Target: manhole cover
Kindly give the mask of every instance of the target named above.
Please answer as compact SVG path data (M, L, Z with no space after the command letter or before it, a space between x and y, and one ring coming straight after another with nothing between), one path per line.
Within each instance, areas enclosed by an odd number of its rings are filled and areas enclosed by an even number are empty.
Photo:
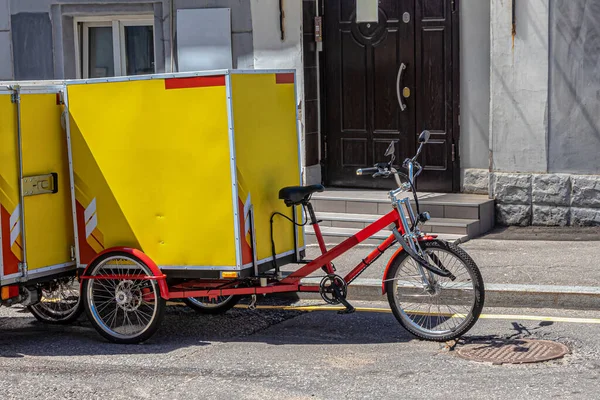
M560 343L544 340L537 340L519 339L521 340L499 341L491 341L469 344L462 347L457 350L458 355L465 359L481 362L490 362L494 364L517 364L541 362L560 358L569 353L569 348Z

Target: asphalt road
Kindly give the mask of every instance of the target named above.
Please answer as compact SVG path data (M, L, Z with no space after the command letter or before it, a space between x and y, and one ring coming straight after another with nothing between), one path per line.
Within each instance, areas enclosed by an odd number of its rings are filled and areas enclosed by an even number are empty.
M406 398L411 399L540 398L593 398L597 395L600 376L600 324L527 320L519 317L481 319L466 338L470 340L479 339L531 337L559 341L568 345L573 353L560 360L521 366L497 366L465 360L435 343L416 340L402 330L390 313L358 313L342 316L330 311L305 313L275 310L234 310L223 316L200 316L183 307L170 307L160 330L149 342L139 345L116 345L105 342L85 321L69 327L46 326L37 322L23 310L0 308L0 391L2 399L147 399L313 399ZM600 316L597 312L516 309L487 309L485 313L557 316L595 318Z

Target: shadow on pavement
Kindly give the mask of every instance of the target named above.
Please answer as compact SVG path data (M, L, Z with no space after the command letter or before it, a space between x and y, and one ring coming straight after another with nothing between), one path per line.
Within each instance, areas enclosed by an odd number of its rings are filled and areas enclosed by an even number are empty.
M263 343L276 346L283 345L371 345L397 343L406 343L419 340L403 329L392 314L358 312L348 315L340 315L331 311L321 311L303 312L299 311L234 309L222 315L201 315L184 306L169 306L158 332L145 343L134 345L118 345L109 342L99 335L84 317L71 326L46 325L37 321L26 312L11 311L12 316L0 317L0 357L10 358L28 356L71 356L164 354L180 349L210 346L212 341L224 343ZM503 339L520 338L533 335L538 330L552 324L544 321L537 326L527 328L514 321ZM461 343L465 343L480 340L500 339L500 336L475 336L474 332L462 338ZM278 298L277 303L281 304L283 300Z
M415 338L402 328L390 313L357 313L342 316L330 311L303 312L299 311L233 309L223 315L201 315L184 306L170 306L156 334L144 343L135 345L118 345L109 342L99 335L84 316L71 325L66 326L42 324L25 311L12 311L10 316L0 318L0 357L46 356L125 355L161 354L188 347L211 346L211 341L222 342L260 342L273 345L300 344L369 344L409 342Z

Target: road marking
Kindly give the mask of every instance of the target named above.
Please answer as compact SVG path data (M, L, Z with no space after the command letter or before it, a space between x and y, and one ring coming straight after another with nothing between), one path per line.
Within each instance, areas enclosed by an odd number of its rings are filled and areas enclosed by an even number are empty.
M479 319L514 320L545 321L554 322L576 323L589 324L600 324L600 318L583 318L561 317L527 315L495 314L481 314ZM256 309L294 311L304 311L308 312L317 311L337 311L344 310L346 307L316 306L274 306L265 305L261 306L256 306ZM390 309L370 307L356 307L356 312L392 313ZM235 308L248 309L248 306L242 305L236 305Z

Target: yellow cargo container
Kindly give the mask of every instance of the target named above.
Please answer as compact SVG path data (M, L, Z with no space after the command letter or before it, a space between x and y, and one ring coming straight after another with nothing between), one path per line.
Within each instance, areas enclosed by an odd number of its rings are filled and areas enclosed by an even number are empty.
M28 288L83 268L105 250L120 247L137 249L146 255L169 277L211 278L251 276L272 268L271 235L275 238L277 259L281 265L300 258L304 248L304 231L282 218L274 219L271 234L271 215L280 213L299 223L304 219L301 210L286 207L277 197L281 187L301 185L300 147L297 120L295 73L291 71L225 71L221 71L52 82L13 82L0 89L0 286ZM3 290L3 299L16 295L14 291Z

